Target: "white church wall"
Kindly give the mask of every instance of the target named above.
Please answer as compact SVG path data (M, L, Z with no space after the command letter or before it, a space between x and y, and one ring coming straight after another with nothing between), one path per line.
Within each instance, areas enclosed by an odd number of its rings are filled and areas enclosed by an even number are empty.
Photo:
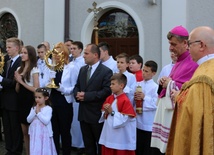
M44 40L49 42L52 50L53 46L53 45L59 42L64 42L64 23L65 5L64 0L44 0L44 7L45 5L44 14Z
M19 38L23 40L25 45L31 45L35 47L44 39L44 21L43 17L44 11L44 4L43 0L30 0L32 1L26 0L17 1L11 0L1 0L0 3L0 17L4 12L8 12L12 14L16 18L18 25L19 30L18 34Z
M160 68L160 69L164 66L170 63L171 61L169 49L169 45L167 37L168 32L174 27L180 25L188 29L186 25L187 25L186 21L187 11L186 4L186 0L173 1L171 0L163 0L162 3L162 19L161 23L162 27L161 29L162 33L161 38L162 43L161 54L162 52L161 59L162 61L159 66Z
M213 28L214 28L214 10L213 5L214 7L214 1L212 0L200 1L202 0L188 0L187 3L187 26L190 31L196 27L201 26L209 26Z

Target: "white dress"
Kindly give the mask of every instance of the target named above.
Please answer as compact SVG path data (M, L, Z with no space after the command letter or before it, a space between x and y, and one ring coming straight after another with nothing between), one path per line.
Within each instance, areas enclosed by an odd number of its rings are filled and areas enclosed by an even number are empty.
M57 155L56 149L55 146L53 139L53 133L51 123L52 112L52 108L50 106L46 106L41 109L41 111L37 114L36 115L35 108L36 107L32 107L30 113L27 118L27 121L32 124L30 124L28 133L30 137L30 155Z

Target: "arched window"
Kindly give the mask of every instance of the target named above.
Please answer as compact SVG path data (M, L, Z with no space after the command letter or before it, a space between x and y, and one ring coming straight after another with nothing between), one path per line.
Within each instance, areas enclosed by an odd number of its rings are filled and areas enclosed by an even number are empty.
M138 37L138 30L135 22L133 19L129 14L124 11L120 9L115 9L106 13L100 18L98 22L99 34L99 38L123 38Z
M127 53L129 55L139 54L139 44L138 29L134 20L128 13L120 9L114 9L109 11L102 15L100 19L98 21L98 29L99 27L98 36L98 41L101 42L106 42L110 45L110 49L113 57L114 57L123 52ZM93 32L92 38L92 42L94 42L94 34Z
M9 38L14 37L18 37L18 28L16 20L14 16L10 13L4 13L0 18L0 45L3 52L7 52L5 51L6 47L6 40Z

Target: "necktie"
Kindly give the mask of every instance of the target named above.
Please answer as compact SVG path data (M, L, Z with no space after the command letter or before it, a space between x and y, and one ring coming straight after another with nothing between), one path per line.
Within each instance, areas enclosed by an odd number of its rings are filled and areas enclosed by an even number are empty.
M87 84L90 78L91 72L92 67L90 65L87 71L87 80L86 78L87 82Z
M10 71L10 70L12 67L13 60L9 60L9 64L10 64L7 70L6 78L7 76L8 78L8 75Z
M73 59L73 56L69 56L69 61L70 63Z

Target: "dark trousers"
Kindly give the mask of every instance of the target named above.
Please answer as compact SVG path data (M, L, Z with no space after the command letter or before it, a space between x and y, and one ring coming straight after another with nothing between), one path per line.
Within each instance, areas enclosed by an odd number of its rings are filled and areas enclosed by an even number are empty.
M151 136L152 132L142 130L138 129L137 130L137 144L136 151L136 155L151 155L152 149L150 146L151 144Z
M71 149L71 135L70 133L71 125L73 117L73 109L72 104L66 104L68 105L58 106L53 106L52 123L53 133L53 137L57 152L59 155L60 149L60 139L61 137L62 147L62 151L63 155L70 155Z
M20 155L22 154L23 146L23 138L21 126L18 115L18 111L12 111L4 109L3 110L2 117L3 125L5 140L5 144L6 150L7 150L9 154Z
M159 149L157 148L152 148L152 154L150 155L165 155L165 153L161 153Z
M82 131L83 139L85 147L85 151L86 155L101 155L101 145L98 144L99 140L103 125L103 123L99 123L93 124L87 123L83 121L80 121L81 131Z

